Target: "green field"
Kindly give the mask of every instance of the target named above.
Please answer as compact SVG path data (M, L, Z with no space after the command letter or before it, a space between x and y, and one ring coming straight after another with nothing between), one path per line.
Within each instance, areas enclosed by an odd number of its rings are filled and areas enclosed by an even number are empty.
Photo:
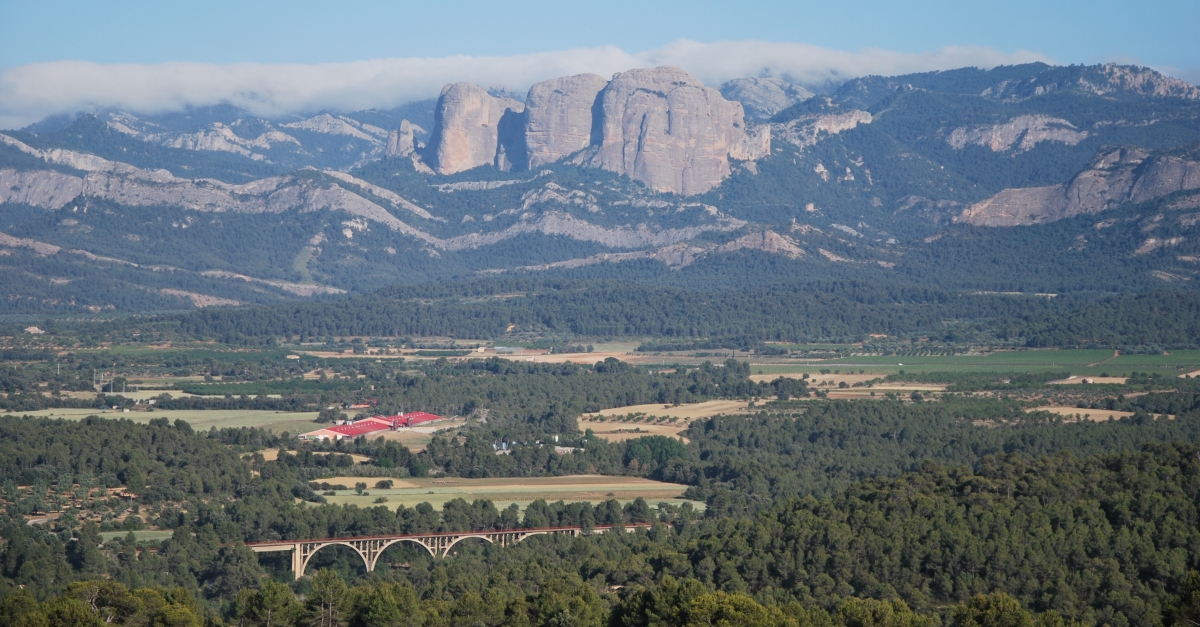
M781 363L752 363L752 372L767 374L800 373L816 373L823 369L849 371L886 375L904 370L909 373L943 371L974 372L1067 372L1080 376L1098 376L1105 373L1115 376L1127 375L1133 371L1146 372L1157 372L1165 376L1172 376L1200 369L1200 350L1171 351L1170 355L1120 355L1114 358L1111 350L1070 349L1066 350L1043 350L999 351L984 355L878 356L866 355L791 364Z
M132 532L138 542L152 541L160 541L172 538L174 532L170 530L139 530ZM113 531L111 532L100 532L101 538L106 542L115 538L124 538L130 531Z
M278 433L282 432L297 433L311 431L319 427L314 423L318 412L283 412L260 410L159 410L147 412L130 412L126 413L110 410L57 408L20 413L25 416L65 418L78 421L93 414L110 419L127 419L146 424L152 419L165 417L171 420L181 419L187 422L196 430L208 430L213 427L219 428L258 427Z
M437 510L446 502L459 497L469 501L477 499L491 500L500 510L516 503L522 510L532 501L537 500L598 503L610 499L616 499L624 504L641 497L653 506L660 502L679 504L685 501L679 498L688 486L633 477L587 476L469 479L465 478L421 479L409 478L392 480L395 484L392 489L376 489L372 487L380 478L339 477L315 480L335 484L352 485L356 480L367 483L367 495L360 496L353 490L337 490L336 495L324 497L331 503L352 504L362 507L377 506L376 498L385 497L388 502L381 504L393 508L402 505L413 507L422 502L429 502ZM703 510L703 502L688 501L699 510Z

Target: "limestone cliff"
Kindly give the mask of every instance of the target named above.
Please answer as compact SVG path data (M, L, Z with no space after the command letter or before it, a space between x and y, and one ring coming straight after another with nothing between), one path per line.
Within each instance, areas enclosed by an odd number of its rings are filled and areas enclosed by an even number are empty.
M11 169L0 169L0 204L12 202L54 210L59 209L83 193L83 180L78 177L51 170L41 171L19 171Z
M1194 152L1190 155L1153 154L1144 149L1108 147L1100 151L1088 167L1066 184L1029 188L1007 189L966 209L953 220L983 226L1014 226L1050 222L1077 215L1095 213L1124 204L1145 202L1178 191L1200 189L1200 160Z
M594 114L598 94L604 89L609 81L595 74L581 74L537 83L529 91L525 105L526 121L524 132L528 156L526 167L529 169L557 161L587 147L592 143L598 119Z
M617 74L601 94L601 143L590 165L630 176L657 191L689 195L703 193L718 185L730 173L729 152L741 144L745 129L744 115L740 104L727 101L717 90L707 87L678 67L665 66L651 69L639 69Z
M955 128L945 139L955 149L962 149L969 145L985 146L994 152L1005 152L1011 150L1018 152L1025 152L1033 149L1040 142L1057 142L1074 146L1088 137L1087 131L1078 131L1076 127L1066 120L1043 115L1021 115L1005 123L998 124Z
M501 128L513 125L504 123L506 115L511 120L524 111L524 104L511 99L491 96L485 89L466 83L456 83L443 88L435 110L435 126L427 155L430 166L440 174L452 174L488 164L506 165L511 162L512 145L501 141Z
M776 133L781 139L803 149L810 147L818 143L823 138L856 128L859 124L871 124L874 118L869 112L860 110L848 110L843 112L804 115L783 124L774 125Z

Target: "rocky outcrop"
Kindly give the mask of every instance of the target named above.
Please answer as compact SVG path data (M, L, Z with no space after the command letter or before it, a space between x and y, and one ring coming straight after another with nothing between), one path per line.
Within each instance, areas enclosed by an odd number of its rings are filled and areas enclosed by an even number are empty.
M802 256L804 252L793 240L772 231L765 231L749 234L729 242L716 249L721 252L730 252L747 249L782 255L792 259Z
M673 269L682 268L705 256L708 250L690 244L682 243L649 250L619 253L601 253L587 257L571 259L557 262L519 267L514 269L522 271L541 271L561 269L570 269L606 263L618 263L642 260L657 261ZM491 270L490 273L498 273L504 270Z
M326 113L297 122L281 124L281 127L325 134L348 136L370 142L376 142L388 135L387 131L373 125L363 123L345 116L336 116Z
M1108 148L1101 150L1086 169L1078 174L1069 183L1043 187L1007 189L964 210L954 221L983 226L1014 226L1050 222L1077 215L1095 213L1129 203L1145 202L1179 191L1200 189L1200 161L1194 157L1169 154L1156 155L1139 148Z
M775 125L776 135L782 139L802 149L815 145L823 138L853 129L862 124L869 124L874 120L870 112L859 110L849 110L841 113L814 114L801 116L786 123Z
M960 127L953 130L946 138L947 143L956 149L962 149L969 145L985 146L994 152L1006 152L1010 150L1025 152L1033 149L1039 142L1057 142L1073 146L1086 139L1089 134L1085 131L1080 131L1068 121L1043 115L1022 115L1002 124L985 125L968 128Z
M814 94L807 89L778 78L741 78L726 82L720 88L720 92L727 100L739 102L743 106L745 118L756 121L767 121L778 113L795 104L811 98Z
M1072 90L1095 95L1129 94L1137 96L1162 98L1167 97L1200 100L1200 88L1185 81L1166 76L1150 68L1109 63L1093 66L1048 67L1033 78L1022 80L1007 80L983 90L980 95L984 97L1010 101L1020 100L1037 97L1056 91Z
M771 129L768 124L747 126L740 142L732 147L729 154L731 158L741 161L755 161L770 155L771 149Z
M598 134L596 124L598 117L594 115L598 96L608 83L603 77L593 74L581 74L537 83L530 88L525 104L526 122L524 133L527 156L526 167L530 169L562 159L591 145Z
M0 203L19 203L52 210L59 209L83 193L83 180L78 177L51 170L31 171L19 171L11 169L0 169Z
M489 95L485 89L461 82L445 87L435 112L435 129L424 159L438 174L452 174L490 163L502 170L529 170L577 154L574 163L607 169L640 181L657 191L689 195L706 192L730 174L730 157L748 162L770 154L770 128L763 126L747 131L741 105L725 98L675 66L618 73L611 82L591 73L564 77L536 84L529 90L525 104ZM396 132L388 154L401 154L410 145Z
M601 142L589 165L629 176L657 191L689 195L704 193L717 185L730 173L729 152L741 144L745 129L744 116L741 105L727 100L716 90L708 87L678 67L665 66L652 69L639 69L617 74L601 94Z
M41 255L53 255L58 253L62 248L56 245L25 238L17 238L4 233L0 232L0 246L14 248L27 248Z
M452 174L488 164L500 165L504 170L514 162L514 152L520 152L514 144L517 139L511 132L523 128L523 120L516 120L524 110L524 104L511 99L491 96L485 89L466 83L456 83L443 88L435 110L435 125L426 160L438 174Z
M405 119L401 121L398 129L389 132L388 143L385 154L386 158L408 157L416 152L419 147L415 139L416 134L424 134L425 130Z

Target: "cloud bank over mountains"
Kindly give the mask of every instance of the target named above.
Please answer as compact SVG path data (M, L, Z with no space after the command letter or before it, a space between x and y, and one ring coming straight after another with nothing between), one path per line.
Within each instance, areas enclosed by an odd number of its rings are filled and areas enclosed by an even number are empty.
M178 62L144 65L64 61L32 64L0 70L0 128L19 128L52 115L108 110L150 114L218 104L232 104L269 119L327 109L341 111L392 107L414 100L436 97L446 83L461 81L519 91L548 78L590 72L606 76L637 67L677 65L710 85L745 76L775 76L813 87L871 74L889 75L972 66L990 68L999 65L1049 60L1042 55L1027 51L1003 52L984 47L948 47L929 52L907 53L876 49L846 52L806 44L751 41L703 43L684 39L654 50L631 54L612 46L508 56L463 56L385 59L323 64L217 64Z

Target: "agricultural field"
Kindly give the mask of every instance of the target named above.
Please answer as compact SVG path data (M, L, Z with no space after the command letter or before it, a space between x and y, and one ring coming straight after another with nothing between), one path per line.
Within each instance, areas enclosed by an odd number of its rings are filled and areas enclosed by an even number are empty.
M688 439L678 434L690 426L690 422L662 423L635 423L601 419L599 420L580 423L580 428L592 431L595 436L611 442L618 442L647 436L660 435L671 437L676 437L686 443Z
M675 418L684 421L707 418L720 414L729 414L745 412L749 405L748 401L731 400L713 400L699 403L685 404L676 406L663 404L649 404L626 406L607 409L584 415L584 418L598 416L602 417L623 416L630 414L644 414L658 417Z
M1063 406L1044 406L1034 408L1027 411L1044 411L1064 416L1064 421L1070 421L1089 420L1095 422L1106 421L1110 419L1116 420L1132 416L1133 412L1113 410L1082 408ZM1163 417L1160 413L1154 417L1158 419ZM1167 419L1174 419L1174 415L1168 415Z
M25 416L61 418L78 421L93 414L110 419L127 419L141 423L147 423L153 419L166 417L173 422L178 419L188 422L193 429L206 431L213 427L218 428L257 427L278 433L287 432L294 434L313 430L319 426L315 422L318 412L284 412L264 410L164 410L123 412L112 410L99 410L92 408L57 408L20 413Z
M909 373L942 371L1007 373L1012 372L1067 372L1076 376L1128 376L1132 371L1151 372L1172 376L1200 369L1200 350L1181 350L1155 355L1135 355L1117 354L1110 350L1087 349L1014 350L996 351L987 354L898 356L861 355L822 360L805 360L794 363L764 362L751 364L753 374L766 376L795 373L820 374L820 370L841 371L837 374L884 376L904 371Z
M383 479L376 477L366 478L343 476L321 479L317 481L334 485L340 484L352 488L355 483L362 482L368 486L362 496L353 489L336 490L334 495L325 497L330 503L349 504L365 507L383 504L393 508L399 505L411 507L427 501L437 510L446 502L458 498L467 500L490 499L500 510L514 503L523 509L534 500L575 502L584 501L596 503L613 498L625 504L640 497L646 499L652 506L662 501L681 503L681 496L688 486L640 478L591 475L575 475L556 477L487 478L477 479L453 477L389 479L394 483L391 489L378 489L373 486ZM703 509L703 503L691 502L695 508ZM384 503L376 503L379 498L387 499Z
M649 404L619 407L582 415L579 420L579 429L592 431L594 435L608 441L617 442L652 435L660 435L679 438L687 442L679 433L689 427L692 421L711 417L720 414L730 414L745 413L751 404L747 401L727 400L715 400L700 403L679 405Z
M817 388L837 387L842 383L851 386L858 384L865 384L870 381L882 378L883 374L860 373L847 371L843 373L832 373L822 374L818 372L808 376L809 386ZM838 390L839 393L859 395L868 395L872 391L894 392L931 391L943 391L948 385L931 383L899 382L874 383L870 389L864 387ZM751 380L757 382L769 382L781 376L788 378L802 378L804 373L779 373L775 374L757 374L749 376ZM830 390L831 398L835 391Z

